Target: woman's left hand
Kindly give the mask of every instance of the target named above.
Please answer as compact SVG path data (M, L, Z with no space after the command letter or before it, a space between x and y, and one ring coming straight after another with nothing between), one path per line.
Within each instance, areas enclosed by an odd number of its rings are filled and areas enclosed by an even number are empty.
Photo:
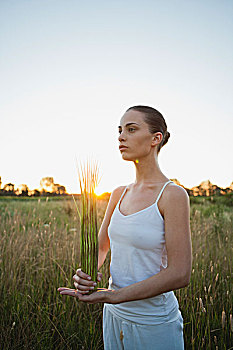
M72 289L64 287L59 287L58 290L59 291L61 295L66 295L71 296L77 298L81 301L86 302L89 304L102 303L113 303L114 291L112 290L107 289L103 288L98 288L96 292L92 292L90 295L86 294L79 293L76 289Z

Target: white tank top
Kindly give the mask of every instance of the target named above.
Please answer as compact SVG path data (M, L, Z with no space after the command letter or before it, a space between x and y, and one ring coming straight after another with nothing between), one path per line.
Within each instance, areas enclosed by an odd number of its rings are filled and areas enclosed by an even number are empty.
M119 206L128 186L124 190L118 202L112 215L108 229L108 234L110 241L111 256L109 285L107 289L112 289L116 290L144 280L154 275L167 267L167 256L165 244L165 237L164 222L157 205L159 199L166 185L173 181L167 181L163 186L155 202L150 206L135 213L125 216L120 211ZM157 324L174 321L179 315L180 311L178 301L173 291L170 291L150 298L114 304L105 303L104 307L108 307L114 313L118 316L130 321L142 324Z

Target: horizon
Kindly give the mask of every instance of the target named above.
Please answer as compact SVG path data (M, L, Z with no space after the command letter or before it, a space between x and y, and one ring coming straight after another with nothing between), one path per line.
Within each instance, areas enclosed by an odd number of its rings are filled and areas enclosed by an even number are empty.
M230 188L230 187L233 182L233 179L231 182L228 186L222 187L215 183L212 183L209 179L201 181L198 185L195 185L191 187L187 187L178 180L180 179L176 179L172 178L169 180L175 181L173 182L177 181L181 184L180 185L189 190L191 190L205 183L210 182L211 185L216 186L224 190L225 189ZM17 185L10 181L10 182L3 183L0 176L0 190L3 189L4 186L8 184L13 184L14 186L14 191L17 191L17 189L20 189L20 186L25 185L27 186L29 191L37 190L40 192L42 192L42 187L38 186L33 188L31 188L25 183L19 184ZM56 184L54 181L53 185L54 184L61 186L64 186L66 190L66 193L70 195L72 194L75 195L77 194L78 195L82 193L76 192L69 192L65 184ZM100 192L97 190L98 191L95 190L96 195L99 196L100 196L106 193L112 193L109 191ZM50 176L52 177L44 177L41 179L52 178L55 180L54 177ZM99 187L95 188L98 189L98 188ZM50 192L53 193L55 192Z

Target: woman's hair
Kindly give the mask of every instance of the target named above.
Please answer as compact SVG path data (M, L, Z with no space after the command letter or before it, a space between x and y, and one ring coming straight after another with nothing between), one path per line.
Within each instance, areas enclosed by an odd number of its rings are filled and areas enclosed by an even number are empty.
M161 148L167 143L170 136L170 134L167 130L167 125L163 116L159 111L154 108L147 106L137 105L139 106L135 106L128 108L126 112L130 110L133 110L141 112L144 114L144 121L148 124L149 130L152 134L157 132L161 132L163 134L163 138L159 145L158 144L157 153L159 153Z

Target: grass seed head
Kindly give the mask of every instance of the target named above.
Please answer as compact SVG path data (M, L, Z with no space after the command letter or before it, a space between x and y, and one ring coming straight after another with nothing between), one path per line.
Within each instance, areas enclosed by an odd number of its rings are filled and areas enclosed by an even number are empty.
M230 314L230 322L231 332L233 332L233 323L232 314Z
M222 328L226 327L225 326L226 318L226 314L224 310L222 312Z

